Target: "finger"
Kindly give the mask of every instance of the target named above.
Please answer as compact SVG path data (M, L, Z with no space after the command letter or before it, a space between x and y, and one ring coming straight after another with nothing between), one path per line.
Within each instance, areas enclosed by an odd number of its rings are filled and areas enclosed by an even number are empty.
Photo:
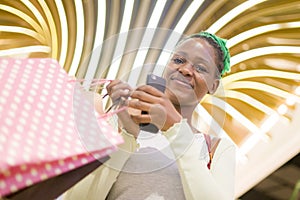
M117 90L110 94L110 98L111 97L113 101L120 100L122 98L127 99L130 95L130 91L127 89L121 89Z
M137 115L131 116L132 120L137 124L146 123L151 123L151 116L147 114L143 114L141 115Z
M155 96L142 90L136 90L132 92L130 96L131 98L141 100L139 101L143 101L145 102L154 104L155 103L159 103L161 97L157 96Z
M149 112L147 111L149 111L151 106L153 105L146 102L141 101L138 99L130 99L132 100L128 100L127 103L128 107L129 107L140 110L145 111Z
M132 91L132 89L130 85L126 83L121 83L114 85L111 89L112 91L121 90L127 90Z
M119 80L115 80L117 81L113 81L112 83L107 86L107 90L109 95L112 99L114 101L118 100L122 97L128 98L130 95L130 91L132 91L132 89L130 85L126 83Z
M141 114L141 110L135 109L131 107L127 107L128 111L129 114L132 115L140 115ZM124 106L127 106L128 104L126 100L124 103Z
M150 94L154 96L161 97L165 94L164 93L154 87L150 85L143 85L141 86L140 86L135 90L140 91L144 91L146 93Z
M106 87L108 93L112 93L111 92L112 87L113 87L118 84L120 84L121 81L119 80L113 80L113 81L109 83Z
M110 94L115 91L118 90L126 90L126 89L130 91L132 91L132 87L129 84L119 80L115 80L113 81L106 87L109 94Z

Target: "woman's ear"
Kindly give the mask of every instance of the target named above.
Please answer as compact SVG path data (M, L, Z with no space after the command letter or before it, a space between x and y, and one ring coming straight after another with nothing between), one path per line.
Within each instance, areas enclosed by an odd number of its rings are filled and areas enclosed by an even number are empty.
M218 88L220 83L220 79L216 78L215 78L213 82L213 83L209 89L208 94L214 94L217 89Z

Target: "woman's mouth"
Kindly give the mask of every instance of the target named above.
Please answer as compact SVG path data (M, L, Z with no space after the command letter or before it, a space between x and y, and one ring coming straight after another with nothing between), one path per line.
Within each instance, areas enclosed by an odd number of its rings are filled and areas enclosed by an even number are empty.
M171 80L176 82L176 84L181 85L188 88L193 88L193 85L191 84L186 80L179 78L175 77L171 77Z

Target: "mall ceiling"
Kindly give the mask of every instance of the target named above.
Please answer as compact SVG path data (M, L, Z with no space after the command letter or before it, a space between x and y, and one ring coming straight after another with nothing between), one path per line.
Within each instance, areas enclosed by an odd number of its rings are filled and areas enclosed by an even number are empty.
M177 1L171 0L106 0L65 0L61 1L49 0L0 0L0 57L27 58L39 57L56 59L63 68L72 76L89 80L94 78L121 79L126 80L135 85L144 83L147 73L161 74L163 68L174 45L184 36L206 30L228 39L227 44L231 52L231 72L226 74L223 79L222 86L214 96L207 95L199 106L194 118L200 130L219 136L230 138L237 146L241 155L246 155L258 141L267 141L271 139L269 131L280 119L289 123L293 121L295 107L300 101L300 0L258 0L254 1L234 0Z

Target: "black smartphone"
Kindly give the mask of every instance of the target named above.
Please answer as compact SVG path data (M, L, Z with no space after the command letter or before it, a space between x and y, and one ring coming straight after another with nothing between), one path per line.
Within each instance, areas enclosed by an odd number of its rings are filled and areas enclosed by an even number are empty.
M166 84L166 80L163 78L159 76L152 74L148 74L147 77L146 84L154 87L162 92L166 91L165 90ZM141 123L140 125L140 129L145 131L153 133L157 133L159 130L154 124L148 123ZM147 112L146 111L142 111L142 114L147 114Z

